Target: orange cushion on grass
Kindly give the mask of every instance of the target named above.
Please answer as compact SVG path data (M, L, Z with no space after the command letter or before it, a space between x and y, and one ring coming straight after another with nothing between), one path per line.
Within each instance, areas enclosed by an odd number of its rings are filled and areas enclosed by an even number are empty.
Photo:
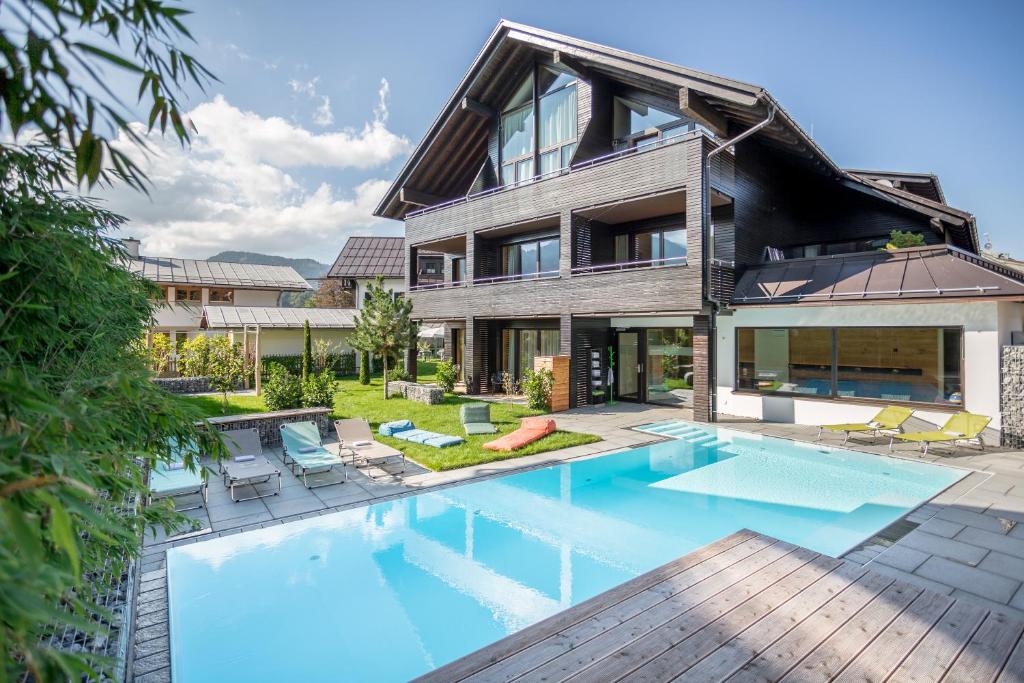
M522 420L520 428L495 440L483 444L484 449L499 451L513 451L532 443L555 431L555 420L539 417L529 417Z

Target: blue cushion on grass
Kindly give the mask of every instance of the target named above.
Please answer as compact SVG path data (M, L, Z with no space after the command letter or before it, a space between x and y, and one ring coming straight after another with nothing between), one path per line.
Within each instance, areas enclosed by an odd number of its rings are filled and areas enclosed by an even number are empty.
M438 448L442 448L460 444L464 442L464 438L448 435L438 434L422 442L426 445Z
M414 425L411 421L406 419L407 420L397 420L381 424L378 429L378 434L386 436L396 436L397 433L414 429Z

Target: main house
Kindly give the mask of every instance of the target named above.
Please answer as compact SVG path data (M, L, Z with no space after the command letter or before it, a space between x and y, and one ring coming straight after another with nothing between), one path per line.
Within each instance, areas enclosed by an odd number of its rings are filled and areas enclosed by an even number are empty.
M571 403L580 406L615 399L692 406L696 420L713 420L718 413L801 422L836 422L872 415L880 404L905 402L939 423L953 410L965 408L999 418L1000 347L1024 326L1024 277L981 256L974 217L947 204L938 179L928 174L841 169L763 88L527 26L501 21L375 211L376 215L405 221L405 262L414 264L424 251L444 254L444 282L422 282L416 269L406 269L406 286L418 319L447 327L446 348L462 366L469 393L499 391L502 372L520 376L536 355L571 355ZM921 237L921 247L886 250L893 229Z

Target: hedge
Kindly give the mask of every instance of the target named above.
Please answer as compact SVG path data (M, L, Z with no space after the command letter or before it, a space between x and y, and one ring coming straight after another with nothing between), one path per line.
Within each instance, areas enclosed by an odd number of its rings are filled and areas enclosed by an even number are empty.
M333 370L336 376L354 376L356 372L356 366L355 353L351 351L347 351L328 355L328 367ZM301 376L302 362L302 354L293 355L273 355L263 356L261 360L264 377L268 372L268 364L273 363L279 364L295 375Z

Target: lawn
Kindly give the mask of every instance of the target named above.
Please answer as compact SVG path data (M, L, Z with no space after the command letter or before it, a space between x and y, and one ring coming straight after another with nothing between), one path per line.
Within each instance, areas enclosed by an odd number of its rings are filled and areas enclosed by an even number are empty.
M447 470L600 441L599 437L588 434L559 431L512 453L499 453L482 449L482 444L517 428L521 417L542 414L522 406L501 404L491 404L491 419L499 431L498 435L464 436L459 417L459 405L472 401L460 396L447 395L443 404L433 406L398 398L383 400L383 379L375 376L369 385L360 385L356 379L343 379L338 382L339 390L335 395L333 416L337 418L358 417L368 419L375 431L379 423L400 419L411 419L417 428L466 437L466 443L442 449L380 436L379 440L399 448L415 461L432 470ZM253 396L229 396L228 415L266 411L261 398ZM220 396L196 396L181 398L199 408L206 417L223 415ZM433 366L429 363L421 363L418 380L428 382L433 381Z

